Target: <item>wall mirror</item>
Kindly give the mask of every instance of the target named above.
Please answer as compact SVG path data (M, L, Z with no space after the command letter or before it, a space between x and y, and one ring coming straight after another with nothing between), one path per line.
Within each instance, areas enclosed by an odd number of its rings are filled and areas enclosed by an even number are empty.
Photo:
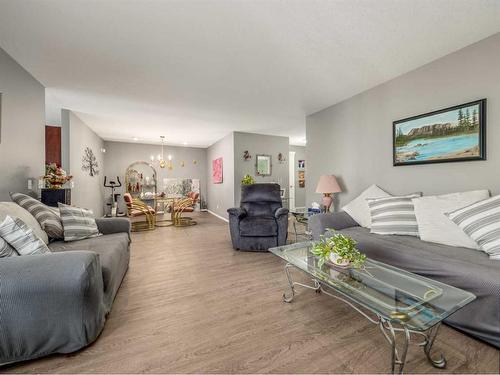
M127 169L125 175L126 191L129 193L135 198L139 198L143 200L147 200L154 199L157 194L157 174L155 168L150 163L142 161L132 163Z
M256 155L256 174L259 176L270 176L271 174L271 170L272 166L271 161L271 155Z

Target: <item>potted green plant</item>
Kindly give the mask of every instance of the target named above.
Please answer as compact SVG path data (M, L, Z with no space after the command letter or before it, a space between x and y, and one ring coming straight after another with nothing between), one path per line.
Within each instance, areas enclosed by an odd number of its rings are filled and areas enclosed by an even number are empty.
M254 184L255 182L254 178L248 174L246 174L241 181L242 186L243 185L247 185Z
M318 266L322 267L326 260L338 266L345 267L350 266L354 268L360 268L363 266L367 256L361 253L356 247L356 241L349 237L342 234L335 233L329 237L322 236L318 242L314 244L311 252L319 258Z

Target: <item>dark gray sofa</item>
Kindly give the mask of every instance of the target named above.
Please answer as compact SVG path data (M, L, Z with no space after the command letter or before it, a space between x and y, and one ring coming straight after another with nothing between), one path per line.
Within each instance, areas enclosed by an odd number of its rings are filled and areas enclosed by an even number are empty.
M500 261L490 260L486 253L465 248L453 247L422 241L416 237L406 236L384 235L371 234L369 229L361 227L345 212L341 212L334 214L318 214L309 218L309 227L316 241L328 229L333 229L352 238L357 241L359 250L371 258L406 270L474 293L478 298L445 320L445 323L500 349Z
M55 353L71 353L93 342L103 329L105 321L129 265L130 221L123 218L95 219L103 236L67 243L60 241L49 243L52 254L3 258L0 262L0 364L4 364L31 359Z

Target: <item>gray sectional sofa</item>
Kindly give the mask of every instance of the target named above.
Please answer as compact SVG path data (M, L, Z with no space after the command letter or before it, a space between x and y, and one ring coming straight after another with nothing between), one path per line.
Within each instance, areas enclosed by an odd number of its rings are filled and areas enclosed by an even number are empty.
M371 258L406 270L471 292L478 296L475 300L445 320L445 323L500 349L500 261L489 259L488 255L482 252L460 247L454 247L421 241L418 237L370 234L370 230L359 226L345 211L333 214L318 214L309 218L309 227L315 240L325 233L327 229L333 229L352 238L357 241L359 250Z
M55 241L48 245L52 253L40 255L19 256L0 259L0 364L4 364L31 359L55 353L67 353L75 351L93 342L100 334L115 297L128 268L129 261L130 221L123 218L96 219L99 230L103 235L98 237L72 242Z

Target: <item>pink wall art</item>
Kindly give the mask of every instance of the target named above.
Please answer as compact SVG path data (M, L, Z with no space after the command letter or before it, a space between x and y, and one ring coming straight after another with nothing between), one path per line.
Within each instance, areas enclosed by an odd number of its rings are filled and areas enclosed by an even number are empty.
M223 183L223 158L221 157L212 161L212 175L213 183L215 184L219 184Z

